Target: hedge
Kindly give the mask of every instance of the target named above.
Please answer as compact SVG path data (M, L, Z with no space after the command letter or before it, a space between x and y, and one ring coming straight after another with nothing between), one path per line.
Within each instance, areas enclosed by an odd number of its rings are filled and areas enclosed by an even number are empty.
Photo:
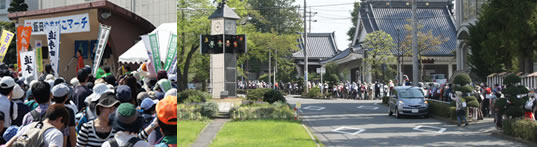
M211 94L207 93L209 92L204 92L197 90L183 90L185 91L178 92L178 103L199 103L206 102L207 100L212 98Z
M384 104L388 104L390 97L386 96L385 96L383 97L382 98L382 103Z
M231 112L230 110L232 120L238 121L239 120L261 120L259 119L268 120L294 120L294 111L290 109L289 105L285 103L277 102L269 106L268 104L256 106L243 106L236 108L232 108Z
M254 100L263 99L263 98L265 94L266 93L271 90L273 89L267 88L256 88L258 89L248 90L247 93L247 99L250 100Z
M507 135L515 137L520 137L520 138L534 142L537 142L537 122L531 120L525 119L506 119L504 120L503 121L503 131L505 135Z
M430 114L446 118L449 118L453 120L456 120L456 107L454 107L449 104L428 100L429 108L429 112Z
M204 121L210 119L206 116L203 116L201 113L201 105L192 105L178 104L178 119L181 120L197 120Z

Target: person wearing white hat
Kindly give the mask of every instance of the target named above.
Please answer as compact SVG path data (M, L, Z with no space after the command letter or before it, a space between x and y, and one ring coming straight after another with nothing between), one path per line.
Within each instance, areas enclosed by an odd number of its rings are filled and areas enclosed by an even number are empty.
M17 105L10 101L9 99L13 94L13 90L16 84L13 78L9 76L5 76L0 79L0 112L2 112L5 114L4 117L4 128L8 128L12 123L12 119L13 120L17 118L17 107L18 109ZM6 142L2 139L0 139L1 144ZM5 131L0 129L1 133Z
M71 93L71 89L65 84L62 83L57 85L52 88L51 92L53 96L52 101L56 104L58 104L66 107L69 113L69 125L64 128L65 129L60 129L64 135L64 144L67 144L71 146L75 146L76 144L76 140L75 119L75 113L73 109L66 106L65 103L68 102L69 94Z
M13 89L13 91L11 97L11 101L15 103L17 106L17 114L25 114L31 111L32 109L28 106L24 104L24 100L22 98L24 97L25 93L23 89L17 84L16 84ZM23 118L24 117L17 117L14 121L13 119L12 125L20 126L22 124Z

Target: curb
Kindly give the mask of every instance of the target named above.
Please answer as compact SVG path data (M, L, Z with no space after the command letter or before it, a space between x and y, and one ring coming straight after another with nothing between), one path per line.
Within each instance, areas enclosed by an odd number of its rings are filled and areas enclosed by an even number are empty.
M511 141L521 143L528 146L535 146L533 147L537 146L537 144L536 142L532 142L527 140L525 140L521 138L505 135L504 136L503 131L497 130L495 131L493 131L490 133L491 135L502 139Z
M201 134L201 132L203 132L209 125L209 124L213 122L215 120L212 120L208 122L206 126L202 129L198 135L197 136L195 141L194 139L194 142L191 142L193 143L189 145L192 146L194 144L198 137L199 138Z
M302 125L307 132L311 138L315 143L317 147L321 147L320 146L318 142L320 141L316 140L316 139L311 132L310 132L308 127L303 124Z

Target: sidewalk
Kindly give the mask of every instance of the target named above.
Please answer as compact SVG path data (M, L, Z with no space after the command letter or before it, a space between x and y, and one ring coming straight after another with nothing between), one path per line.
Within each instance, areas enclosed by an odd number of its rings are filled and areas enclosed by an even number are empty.
M229 119L216 119L207 125L207 126L200 134L197 139L192 145L192 147L207 147L211 144L213 139L215 138L217 134L224 124L231 120Z

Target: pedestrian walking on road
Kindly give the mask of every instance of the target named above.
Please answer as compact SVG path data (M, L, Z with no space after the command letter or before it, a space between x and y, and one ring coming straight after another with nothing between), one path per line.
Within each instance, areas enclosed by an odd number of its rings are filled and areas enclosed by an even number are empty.
M465 103L462 99L462 92L458 91L456 91L455 94L450 94L451 100L454 100L456 103L456 108L457 122L458 120L457 126L461 126L462 122L463 119L466 127L468 124L468 122L466 118L466 101Z

